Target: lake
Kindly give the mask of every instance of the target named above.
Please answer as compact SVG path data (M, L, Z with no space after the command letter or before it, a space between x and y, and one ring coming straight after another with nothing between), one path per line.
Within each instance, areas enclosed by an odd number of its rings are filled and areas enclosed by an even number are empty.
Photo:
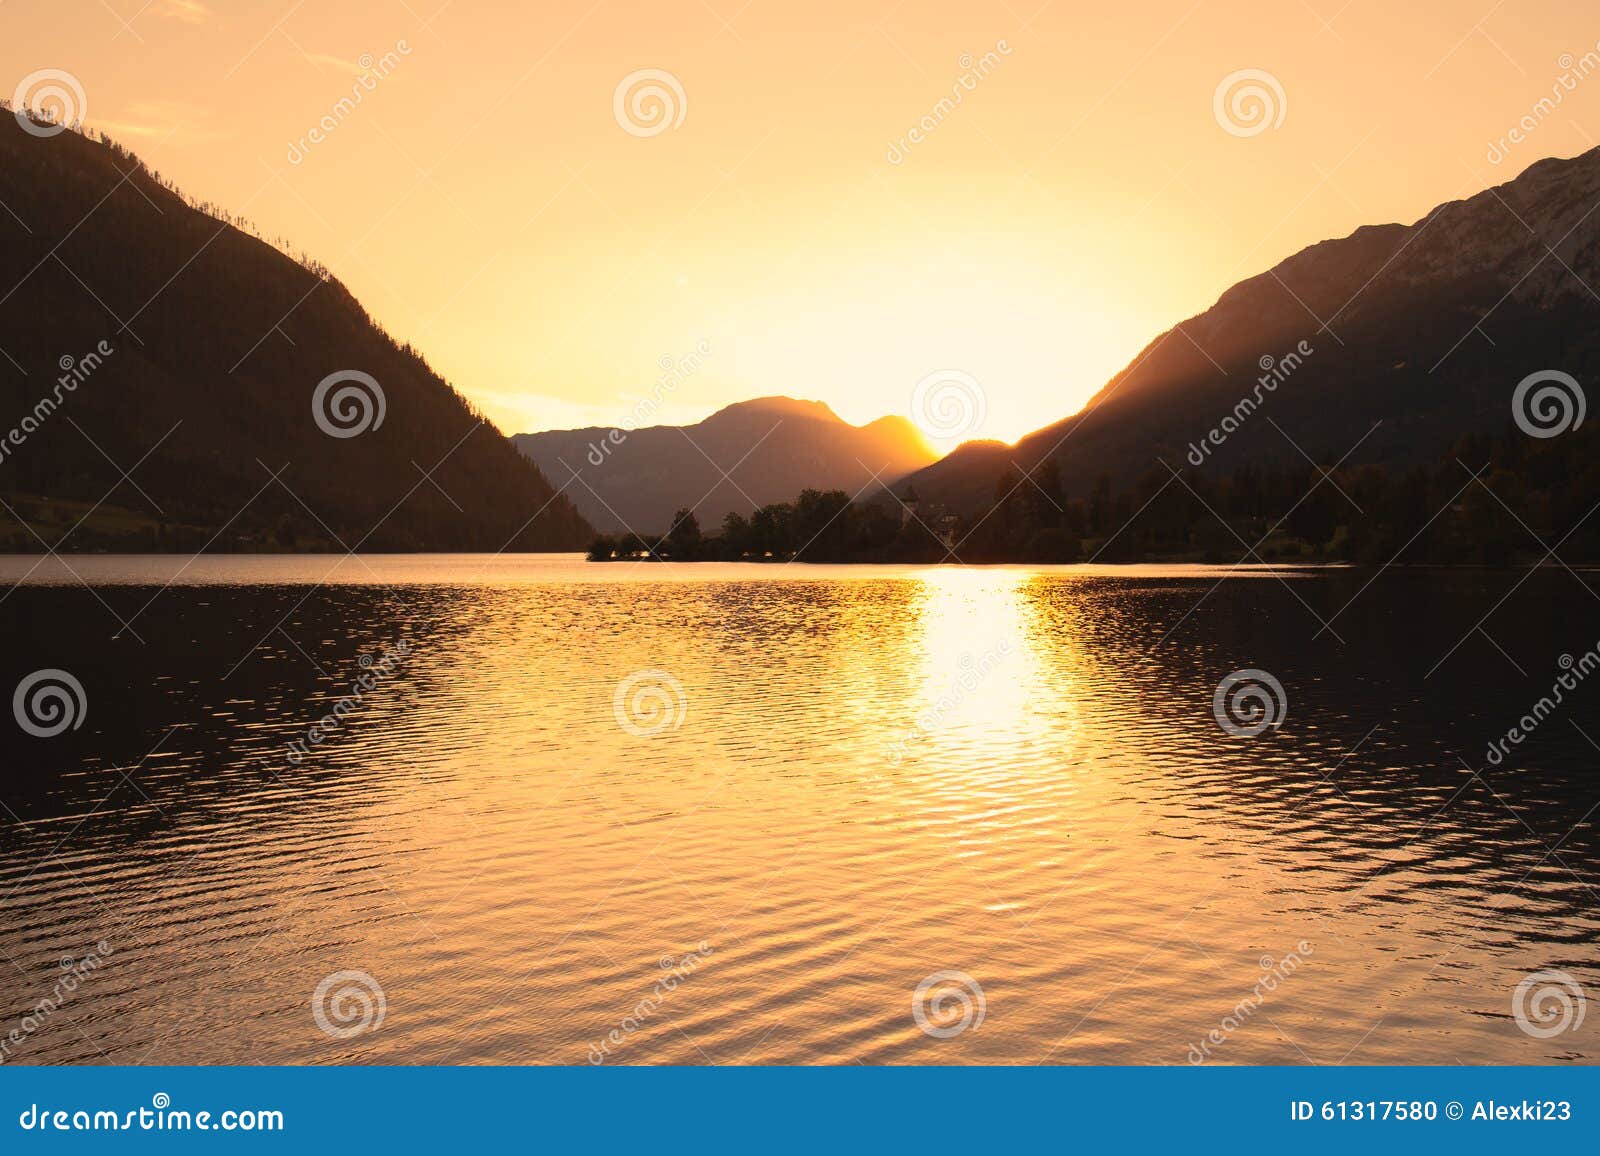
M0 1049L10 1063L820 1063L1565 1063L1600 1055L1600 1015L1582 1000L1600 992L1599 678L1585 679L1600 633L1596 572L1218 567L879 567L587 564L574 556L0 557L7 697L0 845ZM1521 725L1564 672L1577 688Z

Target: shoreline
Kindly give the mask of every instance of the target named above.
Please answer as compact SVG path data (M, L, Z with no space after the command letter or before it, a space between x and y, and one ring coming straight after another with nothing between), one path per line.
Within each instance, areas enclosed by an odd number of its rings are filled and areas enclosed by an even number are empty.
M1277 558L1260 561L1230 561L1197 559L1191 556L1161 556L1052 562L1015 559L982 561L894 559L853 560L845 559L766 558L712 559L631 558L600 561L587 558L582 550L532 551L528 550L296 551L90 551L39 552L0 551L0 559L30 560L103 558L108 559L323 559L442 558L563 559L589 567L644 566L694 567L705 566L900 568L996 569L1015 568L1060 570L1153 567L1187 567L1207 571L1222 569L1233 571L1310 570L1509 571L1577 569L1600 570L1600 559L1511 561L1500 563L1429 561L1412 562L1366 562L1347 560Z

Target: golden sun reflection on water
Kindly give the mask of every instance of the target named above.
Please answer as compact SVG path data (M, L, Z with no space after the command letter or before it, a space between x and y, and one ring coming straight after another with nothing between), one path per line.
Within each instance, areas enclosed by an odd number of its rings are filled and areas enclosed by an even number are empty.
M56 623L50 645L91 687L95 732L49 748L61 761L33 795L7 794L24 818L0 844L1 948L44 976L92 929L116 939L115 969L83 992L74 1029L39 1032L28 1059L172 1062L586 1062L590 1049L651 996L666 958L704 958L605 1058L612 1063L1186 1062L1187 1048L1218 1024L1273 960L1305 943L1307 963L1215 1057L1222 1062L1336 1062L1359 1043L1366 1062L1537 1062L1559 1056L1506 1021L1504 999L1521 975L1552 964L1594 979L1596 915L1586 893L1487 792L1467 791L1436 712L1400 695L1426 668L1394 674L1421 637L1442 641L1477 613L1448 588L1369 594L1371 613L1340 622L1349 649L1311 646L1301 599L1343 602L1337 574L1279 582L1198 574L992 568L648 567L636 571L498 560L492 582L466 562L403 558L390 585L174 587L150 606L150 629L193 644L120 654L112 672L77 588L19 589L10 612ZM1217 677L1249 663L1273 669L1291 690L1288 723L1255 741L1226 736L1209 714ZM335 1044L310 1024L307 1001L320 978L350 968L381 981L389 1009L382 1030ZM302 766L287 766L282 750L349 690L359 659L404 636L411 655ZM928 1035L910 1013L921 981L953 969L982 985L985 1022L948 1040ZM1559 836L1593 800L1550 769L1494 784L1515 811ZM1453 718L1499 708L1494 690L1471 680L1444 688ZM138 775L148 798L106 792L172 726L180 729ZM223 686L214 678L290 609L286 629ZM1521 645L1557 647L1550 618L1523 614ZM1562 844L1567 864L1600 862L1590 827ZM638 711L618 687L644 675L656 712ZM20 983L0 1011L23 1013L31 991ZM1391 640L1397 614L1412 628L1405 650ZM1593 1037L1568 1036L1560 1054L1583 1053ZM148 587L103 588L139 604Z
M1072 644L1061 623L1045 624L1029 589L1035 578L1025 571L940 568L917 575L910 601L912 632L906 643L910 724L892 749L891 762L903 762L910 779L936 781L952 808L965 797L973 806L952 810L951 819L963 827L962 844L972 854L1006 826L1006 807L996 808L997 794L1044 742L1057 743L1071 732L1077 674Z

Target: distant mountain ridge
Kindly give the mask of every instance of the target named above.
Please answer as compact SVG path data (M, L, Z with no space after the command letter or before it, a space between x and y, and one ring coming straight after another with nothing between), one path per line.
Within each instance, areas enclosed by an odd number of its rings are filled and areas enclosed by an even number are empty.
M690 426L658 426L627 430L598 427L515 435L512 442L570 495L579 511L601 531L665 535L677 510L689 507L707 530L717 526L730 511L748 515L757 506L793 499L802 489L840 489L852 495L872 486L875 475L886 484L930 463L937 457L908 419L890 415L861 426L848 424L823 402L773 396L735 403Z
M568 550L585 546L593 530L511 444L413 350L391 341L340 283L318 267L308 268L215 214L193 207L128 151L70 130L42 138L5 111L0 123L0 424L13 427L0 467L0 549L220 550L361 548L365 550Z
M1519 381L1540 370L1559 370L1590 384L1600 381L1600 148L1568 160L1540 160L1507 184L1439 206L1413 225L1364 226L1343 239L1323 241L1226 290L1212 307L1161 334L1077 412L1008 446L971 443L905 480L922 496L978 517L994 499L996 480L1011 466L1028 472L1051 460L1069 497L1082 497L1103 478L1120 490L1146 474L1167 478L1166 467L1224 473L1247 467L1317 462L1406 466L1440 457L1463 435L1501 432L1510 426L1512 394Z

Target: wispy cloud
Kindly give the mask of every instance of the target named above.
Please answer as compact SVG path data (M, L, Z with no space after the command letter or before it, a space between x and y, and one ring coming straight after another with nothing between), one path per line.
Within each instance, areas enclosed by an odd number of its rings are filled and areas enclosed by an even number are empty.
M303 53L306 59L320 69L326 67L358 77L369 71L357 62L330 55L318 53Z
M196 107L174 102L140 102L126 107L115 119L93 118L93 126L118 138L162 138L176 136L191 140L219 140L230 136L228 132L206 127L207 112Z
M208 21L213 15L212 10L200 0L164 0L161 11L164 16L184 23L199 24Z

